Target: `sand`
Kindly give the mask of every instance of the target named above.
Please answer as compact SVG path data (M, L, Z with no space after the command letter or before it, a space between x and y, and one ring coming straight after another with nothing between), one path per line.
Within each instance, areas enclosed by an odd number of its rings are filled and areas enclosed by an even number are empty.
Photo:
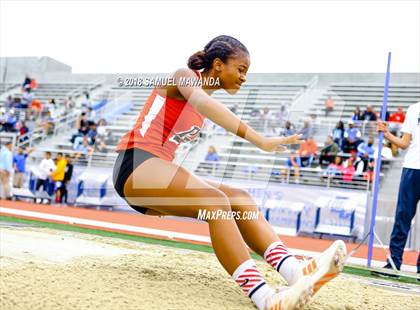
M27 227L0 227L0 310L15 309L146 309L256 309L222 268L213 254L178 249L86 234ZM400 293L370 286L362 279L346 275L341 275L324 287L304 309L420 309L420 295ZM267 278L269 283L278 284L283 279L263 262L258 262L258 266Z

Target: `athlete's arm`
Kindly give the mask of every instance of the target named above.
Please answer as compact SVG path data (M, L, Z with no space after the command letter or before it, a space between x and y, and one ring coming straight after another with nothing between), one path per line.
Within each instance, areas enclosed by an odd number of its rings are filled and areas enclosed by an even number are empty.
M411 134L407 133L403 133L403 134L402 138L399 138L394 135L389 131L387 123L381 120L378 120L377 125L377 130L378 132L382 131L384 133L384 137L390 141L393 144L397 145L399 148L404 149L408 148L409 145L411 141Z
M178 88L183 97L203 115L215 123L232 133L247 140L265 151L285 151L285 147L281 146L281 144L293 144L300 143L300 135L295 135L287 137L270 138L266 138L262 136L244 122L242 121L223 104L211 97L198 86L188 86L179 82L183 79L197 80L197 77L193 71L189 69L180 69L174 73L174 78Z

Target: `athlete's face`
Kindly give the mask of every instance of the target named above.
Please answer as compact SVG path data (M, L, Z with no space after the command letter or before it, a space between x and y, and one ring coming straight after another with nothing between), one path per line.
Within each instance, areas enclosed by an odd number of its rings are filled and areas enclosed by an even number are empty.
M245 53L241 52L234 57L230 58L221 66L221 70L219 75L221 87L226 90L230 94L235 94L240 88L242 83L246 82L246 76L250 63L249 55Z

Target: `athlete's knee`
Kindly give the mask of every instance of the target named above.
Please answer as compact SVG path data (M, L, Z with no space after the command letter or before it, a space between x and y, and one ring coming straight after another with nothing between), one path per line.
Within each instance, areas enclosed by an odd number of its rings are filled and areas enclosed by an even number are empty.
M205 197L201 197L201 199L200 208L207 211L230 211L232 210L231 205L229 199L222 191L215 189L214 189L209 196Z
M235 189L234 191L230 193L229 197L229 201L231 205L232 209L236 210L237 211L255 211L259 210L254 199L246 190L239 189Z

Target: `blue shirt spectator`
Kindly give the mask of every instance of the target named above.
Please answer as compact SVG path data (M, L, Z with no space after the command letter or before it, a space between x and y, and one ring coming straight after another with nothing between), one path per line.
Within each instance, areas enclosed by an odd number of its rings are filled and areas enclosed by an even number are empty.
M358 157L359 156L366 159L366 158L373 159L374 157L375 149L373 145L373 138L369 138L368 143L364 142L360 144L359 145L357 149L358 153Z
M353 126L353 121L349 121L349 128L345 130L344 137L351 141L356 141L360 139L361 135L361 133L359 129Z
M16 167L17 172L20 172L25 173L26 159L29 156L26 154L16 154L13 159L13 162Z

